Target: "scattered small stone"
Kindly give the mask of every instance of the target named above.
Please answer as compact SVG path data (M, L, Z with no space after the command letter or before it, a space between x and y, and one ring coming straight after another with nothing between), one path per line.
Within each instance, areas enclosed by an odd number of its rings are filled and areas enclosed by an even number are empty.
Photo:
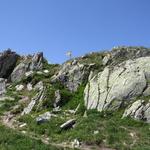
M27 90L30 91L33 89L32 86L31 82L30 84L29 82L27 85Z
M75 119L71 119L61 125L60 128L63 129L67 129L72 128L76 121Z
M22 91L24 89L24 85L17 85L15 86L16 90L17 91Z
M24 134L26 134L26 131L20 131Z
M58 107L53 108L52 112L55 113L57 113L61 111L61 109L58 105Z
M33 71L29 71L25 73L25 76L28 77L32 75L33 73Z
M36 120L37 124L41 124L45 122L46 122L52 118L50 117L55 117L57 116L49 112L46 112L46 113L39 115L40 116L36 118Z
M47 74L48 73L50 72L47 70L42 71Z
M72 143L72 148L79 148L80 146L80 141L79 143L78 139L74 139L74 141Z
M18 127L22 128L28 125L25 123L22 124Z
M34 87L35 90L41 90L39 91L43 90L44 86L42 81L39 81Z
M60 90L56 90L55 93L55 100L53 105L55 106L53 107L58 107L59 104L61 100Z
M75 110L67 110L67 112L69 112L71 114L75 114Z
M39 75L40 75L44 74L40 71L35 72Z
M99 131L97 129L95 132L94 130L94 135L99 134Z

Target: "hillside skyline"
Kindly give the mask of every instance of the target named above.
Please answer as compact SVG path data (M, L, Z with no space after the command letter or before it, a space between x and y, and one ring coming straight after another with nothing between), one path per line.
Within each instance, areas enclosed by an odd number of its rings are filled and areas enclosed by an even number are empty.
M139 46L150 47L150 42L149 37L150 33L149 28L150 24L149 17L150 12L149 7L150 2L147 0L140 1L134 0L130 1L130 0L123 1L117 0L112 0L111 2L107 0L94 0L94 2L90 0L78 0L74 1L64 0L63 1L57 0L45 0L44 2L40 1L32 0L26 0L22 1L16 0L11 1L7 0L0 0L0 13L1 23L0 27L1 41L0 51L5 49L10 48L18 53L22 55L31 54L35 53L39 51L43 51L46 58L49 62L54 63L61 63L65 62L69 58L65 55L67 51L72 51L74 57L81 56L87 53L95 51L104 50L109 50L115 46Z

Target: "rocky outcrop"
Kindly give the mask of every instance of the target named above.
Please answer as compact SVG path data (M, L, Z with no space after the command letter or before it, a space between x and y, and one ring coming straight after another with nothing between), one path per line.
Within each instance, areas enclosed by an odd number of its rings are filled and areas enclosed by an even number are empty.
M86 81L90 71L90 68L95 64L87 65L81 64L76 60L72 60L74 61L64 63L62 66L62 67L58 73L59 74L54 75L51 80L53 82L59 81L64 85L71 91L76 91L79 86L80 85L85 81Z
M34 70L38 70L42 69L43 55L43 53L39 53L35 54L35 55L31 57L29 56L24 58L23 62L22 60L20 64L16 66L11 75L11 80L12 82L19 81L23 78L26 73Z
M38 70L42 69L43 61L43 54L44 53L40 52L36 54L32 57L32 59L30 65L30 70Z
M44 97L44 89L41 90L32 98L30 102L27 106L27 108L26 106L21 114L22 115L29 114L35 106L36 105L40 104L42 101Z
M131 117L137 120L147 121L145 122L150 123L150 101L148 102L143 101L145 100L138 100L136 101L126 109L123 115L123 119L125 117Z
M131 59L135 59L137 58L150 56L150 49L143 47L134 47L118 46L120 47L115 47L111 50L113 51L107 52L107 53L105 57L103 59L103 65L115 65L121 63L123 61Z
M102 72L100 72L92 78L86 86L84 93L85 97L84 95L85 104L88 109L96 109L100 111L107 110L115 110L122 106L123 104L128 102L130 99L134 97L143 95L144 91L146 91L148 87L149 89L150 71L150 57L142 57L140 58L126 61L118 65L113 67L109 66L105 68Z
M14 52L13 52L9 49L7 50L2 53L0 53L0 78L9 78L9 77L16 65L16 63L19 57L19 55L18 55Z
M6 86L5 79L1 78L0 79L0 97L3 97L6 92Z

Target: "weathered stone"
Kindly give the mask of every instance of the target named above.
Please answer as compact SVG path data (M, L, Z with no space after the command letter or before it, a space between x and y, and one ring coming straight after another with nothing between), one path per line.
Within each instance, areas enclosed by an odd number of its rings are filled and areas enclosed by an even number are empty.
M49 113L51 112L46 112L46 113L39 115L40 116L36 118L36 122L39 124L46 122L52 118L50 117L56 116L56 115Z
M58 106L59 107L54 107L52 111L53 113L57 113L61 112L61 108Z
M72 143L72 148L79 148L80 146L80 141L79 143L78 139L74 139L74 141Z
M35 90L42 90L44 87L43 82L41 81L39 81L34 87Z
M67 129L72 128L73 124L74 125L76 121L75 119L71 119L61 125L60 128L63 129Z
M150 94L150 86L149 84L143 93L143 96L149 96Z
M38 71L36 72L38 75L42 75L44 73L42 71Z
M95 132L94 130L94 135L99 134L99 131L97 129Z
M81 64L78 62L76 61L78 60L74 60L71 62L67 62L63 64L60 70L57 74L52 77L51 82L54 82L59 81L64 85L71 91L76 91L81 84L88 79L88 76L90 71L90 67L92 67L91 65L87 65Z
M2 95L3 97L6 92L6 86L5 79L4 78L0 78L0 98Z
M17 85L15 86L16 90L17 91L22 91L24 89L24 85Z
M0 53L0 78L8 78L12 72L15 67L17 61L19 57L19 55L18 55L14 52L13 52L9 49L7 50L2 53Z
M25 123L22 124L18 127L22 128L28 125Z
M27 70L28 72L29 64L30 63L26 63L22 62L17 66L16 66L11 75L11 80L12 82L19 81L17 82L21 81L21 80L24 76L26 72Z
M61 98L60 91L58 90L55 91L55 96L54 107L58 107L61 101Z
M111 54L108 53L103 59L102 61L103 65L107 65L111 60Z
M48 73L50 72L47 70L42 71L47 74Z
M124 102L129 100L133 97L143 95L143 93L146 89L148 84L148 80L150 79L150 57L142 57L137 59L131 60L129 60L117 66L111 67L105 67L105 69L104 70L93 77L86 86L84 93L85 97L84 95L85 104L88 109L96 109L100 111L107 110L115 110L119 108Z
M121 63L123 61L127 60L132 59L132 60L137 58L150 56L150 49L149 49L142 47L133 47L119 46L121 47L116 47L112 49L112 51L106 53L108 54L104 57L103 62L104 65L110 65L108 64L115 65Z
M43 54L44 53L40 52L36 54L35 54L32 59L30 66L30 70L41 70L42 69L43 61Z
M38 92L31 100L27 107L26 106L21 114L22 115L29 114L32 110L33 108L37 103L42 101L43 99L44 94L43 96L44 92L44 90L42 90Z
M123 115L123 118L126 117L130 116L131 117L137 120L142 120L147 122L150 123L150 101L146 103L144 100L138 100L136 101L126 109Z
M32 76L34 72L33 71L29 71L25 73L26 78L27 77Z
M30 84L29 82L27 85L27 90L30 91L33 89L32 86L31 82Z
M13 82L17 81L21 81L22 78L26 75L27 75L29 74L25 72L29 72L31 73L30 71L38 70L42 69L43 53L38 53L36 54L35 55L31 57L32 56L25 57L18 66L16 66L11 75L11 81Z
M75 114L75 110L73 110L69 109L71 110L67 110L65 111L71 114Z

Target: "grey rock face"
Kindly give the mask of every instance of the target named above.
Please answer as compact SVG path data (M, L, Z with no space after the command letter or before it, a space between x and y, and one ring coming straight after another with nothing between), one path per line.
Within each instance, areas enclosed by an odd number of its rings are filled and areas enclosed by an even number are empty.
M22 63L24 62L21 63L17 66L16 67L14 70L11 75L11 80L12 82L16 81L20 81L23 77L28 69L29 65L28 63Z
M20 64L16 66L11 75L11 80L12 82L16 81L20 81L24 76L25 74L26 76L26 73L31 71L36 70L42 69L43 53L39 53L35 54L33 57L29 57L29 56L24 59Z
M34 96L36 97L33 97L27 107L26 106L21 114L22 115L29 114L32 110L36 104L40 103L43 99L44 95L44 89L40 91Z
M6 86L5 79L1 78L0 79L0 97L4 96L4 95L6 92Z
M0 78L8 78L12 72L15 67L17 61L19 56L14 52L11 51L11 50L7 50L2 53L0 53Z
M148 82L150 78L150 57L142 57L140 58L126 61L117 66L113 67L105 67L105 69L101 72L100 72L92 78L86 86L84 93L85 97L84 95L85 104L88 109L96 109L100 111L107 110L115 110L119 108L123 103L128 101L129 100L133 97L143 95L143 92L148 89L147 88L149 83Z
M119 46L121 47L116 47L111 50L113 51L108 52L106 56L104 57L103 61L103 65L107 65L112 64L110 65L115 65L123 61L131 59L135 59L137 58L150 56L150 49L149 49L142 47L133 47Z
M35 54L32 59L30 66L30 70L38 70L42 69L43 61L43 54L44 53L40 52L36 54Z
M129 116L137 120L142 120L148 122L146 123L150 123L150 101L146 103L144 100L138 100L136 101L130 106L126 109L123 115L123 118Z
M87 79L89 74L89 68L92 66L88 65L87 66L82 64L81 64L75 60L71 61L73 62L68 62L62 65L62 67L59 72L58 74L53 76L51 81L53 82L58 81L59 81L63 84L71 91L76 91L79 86L80 85L81 85L83 81Z

